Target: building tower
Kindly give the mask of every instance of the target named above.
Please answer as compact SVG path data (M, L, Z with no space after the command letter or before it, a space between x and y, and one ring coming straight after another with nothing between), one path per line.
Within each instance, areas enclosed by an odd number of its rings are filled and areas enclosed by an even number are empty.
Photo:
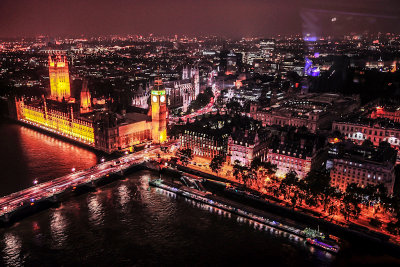
M68 67L68 63L65 55L57 55L53 56L49 55L49 73L51 93L50 97L58 101L63 101L63 99L69 99L71 95L70 90L69 72Z
M90 112L91 110L91 96L90 92L88 88L88 81L86 80L84 80L82 85L82 89L80 95L80 112L81 114Z
M188 67L186 65L184 68L183 66L182 75L182 80L190 79L189 78L190 76Z
M197 66L192 72L193 74L194 72L193 76L194 80L194 88L195 94L194 99L197 99L198 94L199 96L200 90L200 83L199 70Z
M161 79L157 76L154 82L154 86L151 92L151 99L152 121L152 138L154 143L164 143L167 139L166 127L167 125L167 115L166 96L166 92Z

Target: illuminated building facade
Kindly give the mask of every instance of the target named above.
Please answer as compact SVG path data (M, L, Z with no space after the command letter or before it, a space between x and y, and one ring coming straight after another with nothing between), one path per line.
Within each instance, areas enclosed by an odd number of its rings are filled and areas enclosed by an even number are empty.
M109 111L93 111L91 97L86 79L83 83L79 104L74 101L62 101L65 100L71 100L70 95L68 66L65 56L58 55L54 58L50 56L49 63L50 82L52 93L47 100L43 95L43 99L26 99L22 98L11 101L9 106L10 116L19 121L35 127L108 153L119 151L133 151L135 146L141 143L153 140L153 142L162 143L167 140L166 129L167 118L166 95L161 80L156 80L154 89L152 91L152 117L146 114L133 112L120 114Z
M23 98L16 101L17 120L21 121L65 137L94 147L95 138L94 135L93 123L89 120L81 117L77 118L74 117L72 106L68 112L63 112L58 110L47 108L47 104L45 99L43 99L43 103L26 103Z
M186 130L181 134L180 139L180 143L181 147L192 149L193 155L208 159L211 159L218 155L222 155L225 159L227 153L228 145L228 134L226 133L211 131L203 130L196 127L192 130Z
M128 113L123 116L115 113L107 112L95 113L91 112L83 114L78 112L74 112L74 105L78 111L78 106L73 104L65 104L59 103L53 100L47 100L43 98L43 101L27 101L23 99L16 100L15 105L15 118L19 121L35 127L86 145L105 152L110 153L117 151L133 151L135 146L144 142L152 140L152 124L151 119L147 114L135 113ZM48 108L50 102L52 107Z
M335 147L331 149L337 151L337 155L332 160L333 166L330 172L331 180L331 185L343 191L347 188L348 184L355 183L360 187L364 187L368 185L373 185L384 184L388 191L389 195L393 193L393 189L395 181L395 175L394 170L397 152L393 148L387 147L368 147L346 143L340 143L335 145Z
M170 109L178 108L182 108L182 112L186 112L191 102L196 99L200 92L200 83L199 68L189 68L185 66L182 71L182 80L177 80L164 82L164 87L166 91L167 97L167 104Z
M320 109L314 109L315 105L307 101L296 103L292 103L290 100L288 103L284 103L280 105L273 106L267 110L262 110L258 111L257 106L253 105L250 111L250 116L254 119L262 122L263 126L270 126L275 125L284 126L305 127L311 132L315 133L323 127L327 128L329 125L329 121L332 120L330 114L324 110Z
M277 166L277 170L276 175L279 177L284 177L288 172L292 171L296 172L297 176L302 179L314 168L318 168L322 165L324 158L324 141L313 134L306 134L294 133L290 134L283 133L279 136L276 136L269 146L268 149L267 161L268 161Z
M244 131L238 130L234 130L232 134L228 140L228 155L230 155L230 162L233 166L237 160L243 166L250 167L253 160L258 157L263 161L265 161L266 152L267 148L267 144L266 135L263 133L259 133L255 131L251 131L245 130Z
M167 116L166 91L163 86L161 78L156 78L154 82L154 86L151 92L151 103L152 125L152 139L154 143L164 143L167 139L167 134L166 130L167 122Z
M220 52L220 63L218 67L219 71L223 71L226 75L236 74L237 71L240 70L242 63L242 54L227 50L224 50Z
M147 114L135 113L127 113L123 116L113 113L108 112L98 114L98 117L95 122L95 148L110 153L117 151L133 151L135 146L144 142L152 140L152 133L151 131L152 127L151 118Z
M397 123L400 123L400 107L391 108L383 107L375 107L377 108L373 110L370 117L373 119L380 118L386 118L391 120Z
M150 90L147 84L144 89L142 84L140 84L137 90L133 93L132 98L131 105L137 107L145 109L147 109L149 108L148 103L148 99L150 96Z
M249 117L262 122L263 126L267 126L278 125L283 126L306 127L310 132L315 133L320 130L324 130L331 129L332 121L342 114L346 114L353 111L360 106L357 97L343 97L337 94L308 94L296 97L279 102L272 106L265 109L259 110L257 105L251 105Z
M59 101L67 100L71 97L69 76L68 63L66 56L58 54L54 56L49 55L49 69L50 89L51 93L50 94L50 98Z
M359 118L353 119L345 119L338 121L333 122L332 129L334 131L338 131L343 134L345 138L350 140L357 144L362 144L365 140L369 140L374 144L372 145L378 146L380 142L385 141L398 150L400 149L400 123L391 122L386 119L378 118L379 119Z

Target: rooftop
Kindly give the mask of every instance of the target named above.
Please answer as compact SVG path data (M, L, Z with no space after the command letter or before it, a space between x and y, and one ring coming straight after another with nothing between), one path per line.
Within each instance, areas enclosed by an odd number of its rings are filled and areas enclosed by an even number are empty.
M146 114L134 112L129 112L131 113L126 113L125 117L124 115L125 121L125 122L121 124L137 123L135 122L145 121L149 121L152 119Z
M362 114L358 113L349 115L338 120L337 121L337 122L350 123L359 125L368 126L373 127L371 126L378 127L388 129L400 129L400 123L398 123L386 118L378 118L374 119L366 117Z

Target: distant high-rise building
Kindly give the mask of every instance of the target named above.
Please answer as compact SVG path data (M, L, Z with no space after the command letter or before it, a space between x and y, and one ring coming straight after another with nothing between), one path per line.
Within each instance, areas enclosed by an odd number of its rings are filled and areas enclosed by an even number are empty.
M275 40L273 39L262 39L264 40L260 40L260 47L261 53L264 58L270 58L275 49Z
M225 50L220 52L220 60L219 71L223 71L226 74L235 74L240 68L242 64L242 54L240 53L234 53L233 51Z
M152 136L153 142L158 143L164 143L167 139L166 127L167 125L167 116L166 95L166 91L160 78L156 78L154 82L154 86L151 92L151 102L152 124Z
M68 62L65 55L56 55L54 56L49 56L49 69L50 87L51 91L50 98L54 99L58 101L63 101L63 99L69 99L71 95L70 88L69 73L68 66Z

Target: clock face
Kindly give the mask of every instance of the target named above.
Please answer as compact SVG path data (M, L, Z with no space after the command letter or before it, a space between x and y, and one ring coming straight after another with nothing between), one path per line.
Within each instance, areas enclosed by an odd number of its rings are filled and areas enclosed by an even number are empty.
M153 96L152 98L153 102L157 102L157 96Z
M165 102L165 96L163 94L160 98L160 100L162 103Z

